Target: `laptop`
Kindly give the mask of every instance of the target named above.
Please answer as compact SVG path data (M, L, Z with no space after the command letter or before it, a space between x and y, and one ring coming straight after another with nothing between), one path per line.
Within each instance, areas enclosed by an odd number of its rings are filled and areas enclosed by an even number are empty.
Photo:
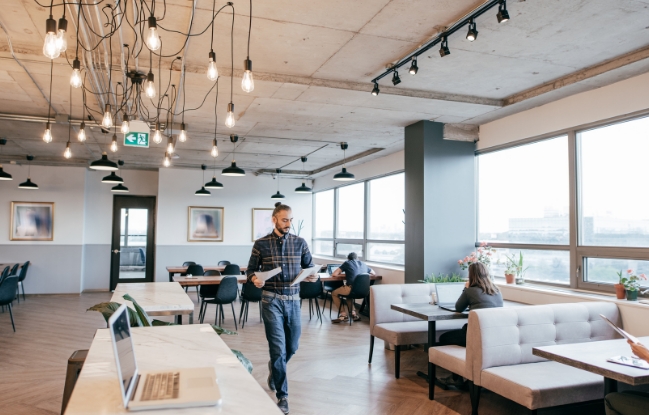
M464 281L459 283L439 283L435 284L436 295L437 301L437 305L441 308L446 310L455 312L455 305L458 299L462 293L465 287Z
M330 275L332 275L334 271L340 267L340 264L327 264L327 273Z
M176 408L183 408L203 406L214 406L221 403L221 395L217 383L216 373L213 367L187 368L156 371L139 371L136 360L130 329L128 314L126 305L121 305L109 320L109 327L123 402L125 408L131 411Z

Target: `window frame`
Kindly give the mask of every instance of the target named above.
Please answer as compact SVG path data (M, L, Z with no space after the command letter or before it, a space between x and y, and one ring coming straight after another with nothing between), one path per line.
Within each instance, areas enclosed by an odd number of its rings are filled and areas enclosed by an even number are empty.
M334 206L334 221L333 238L323 238L313 237L311 241L329 241L333 242L333 258L345 259L348 252L343 253L339 253L337 249L338 244L357 244L362 246L363 255L358 258L378 264L384 264L390 266L403 266L406 264L377 261L367 259L367 247L368 243L405 245L405 235L403 240L394 240L368 239L369 209L370 181L398 174L404 174L405 181L405 170L399 170L393 172L361 180L354 181L330 188L322 189L313 193L313 205L312 209L313 213L313 235L315 235L316 210L315 195L324 191L334 190L334 196L333 200ZM363 183L364 200L363 223L363 239L337 238L338 227L339 189L360 183ZM314 252L314 255L324 255L320 254Z
M599 282L590 282L585 280L586 258L597 258L649 260L649 248L628 247L590 246L579 244L581 206L580 169L580 149L578 145L577 135L582 132L648 117L649 109L628 114L577 126L481 150L476 150L475 154L476 172L475 189L476 211L475 247L480 246L479 235L479 156L486 154L544 141L567 135L568 154L569 160L569 245L554 245L511 243L489 243L494 248L524 249L566 251L570 251L570 265L569 284L558 284L533 280L534 284L544 285L609 293L615 293L614 284ZM649 297L649 293L644 295L639 292L639 297Z

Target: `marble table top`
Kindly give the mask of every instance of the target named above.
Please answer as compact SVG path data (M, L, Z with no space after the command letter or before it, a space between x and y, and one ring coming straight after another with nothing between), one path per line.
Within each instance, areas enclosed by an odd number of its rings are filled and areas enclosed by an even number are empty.
M111 301L125 304L132 306L131 302L124 300L123 295L127 293L136 300L139 305L150 315L156 316L165 315L170 315L189 314L193 313L195 304L183 289L177 282L150 282L146 283L121 283L117 285L113 295Z
M631 385L649 384L649 370L646 370L608 362L607 359L616 356L629 356L634 355L625 339L609 340L538 347L533 348L533 354L548 359L580 369L584 370ZM645 345L649 344L649 337L641 337L639 341Z
M191 415L223 414L240 415L282 415L275 403L232 353L221 337L216 334L210 325L192 325L132 328L136 359L139 370L158 370L212 366L215 368L223 403L218 406L167 410L148 410L142 413L148 415L168 415L172 414ZM86 415L97 414L108 415L129 413L123 406L110 335L107 329L98 329L94 338L86 360L68 404L65 415Z

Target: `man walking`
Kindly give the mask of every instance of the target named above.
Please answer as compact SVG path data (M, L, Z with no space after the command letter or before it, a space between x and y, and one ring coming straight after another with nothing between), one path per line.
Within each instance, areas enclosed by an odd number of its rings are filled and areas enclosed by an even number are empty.
M277 203L272 215L274 229L270 234L255 241L247 269L247 279L259 288L263 287L262 298L262 313L270 355L268 385L271 390L276 391L277 404L284 414L289 414L287 371L286 364L298 349L301 327L299 284L291 287L290 282L300 273L301 269L312 267L312 258L307 244L304 239L289 233L292 220L292 212L289 206ZM282 272L264 282L255 276L255 271L269 271L281 266ZM317 281L317 275L306 279L312 282Z

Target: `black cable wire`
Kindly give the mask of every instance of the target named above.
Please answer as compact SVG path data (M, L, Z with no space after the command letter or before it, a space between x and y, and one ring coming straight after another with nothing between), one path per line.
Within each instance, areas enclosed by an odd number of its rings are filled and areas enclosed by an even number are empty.
M231 36L231 87L231 104L233 101L233 80L234 76L233 55L233 35L235 16L235 11L233 3L229 3L232 8L232 15Z
M210 49L212 52L213 50L214 30L214 19L215 21L214 17L211 22L211 26L212 32ZM216 0L213 0L213 4L212 15L214 16Z
M250 0L249 23L249 30L247 46L247 58L249 59L250 40L251 34L252 14L252 0Z
M51 112L52 104L52 93L53 73L53 59L51 59L50 79L50 89L49 93L48 110L48 124L50 121Z

